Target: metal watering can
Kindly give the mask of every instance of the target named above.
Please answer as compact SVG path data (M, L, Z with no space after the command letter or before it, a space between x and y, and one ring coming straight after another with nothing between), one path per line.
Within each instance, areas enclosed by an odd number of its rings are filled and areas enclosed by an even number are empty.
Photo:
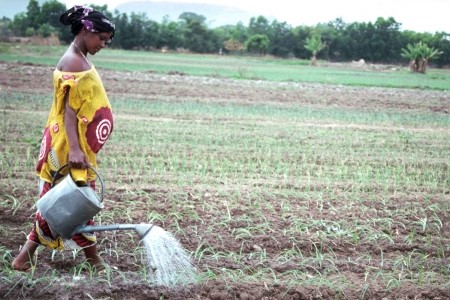
M84 224L92 218L103 209L104 182L102 178L95 169L89 166L96 174L100 181L101 185L101 197L89 186L78 186L74 181L70 173L55 186L55 182L60 172L69 165L67 164L58 169L53 178L52 183L52 188L42 197L38 201L36 205L39 211L50 227L53 233L58 235L65 239L70 239L75 232L76 228Z
M70 239L74 234L100 231L123 230L135 230L142 240L154 226L153 224L118 224L90 226L84 225L103 209L104 185L103 179L95 169L89 166L96 174L101 184L101 197L89 186L78 186L74 181L70 173L60 182L55 185L56 180L61 171L69 165L67 164L58 169L53 178L52 183L52 187L43 197L39 199L36 205L39 211L48 224L53 233L60 236L65 239Z

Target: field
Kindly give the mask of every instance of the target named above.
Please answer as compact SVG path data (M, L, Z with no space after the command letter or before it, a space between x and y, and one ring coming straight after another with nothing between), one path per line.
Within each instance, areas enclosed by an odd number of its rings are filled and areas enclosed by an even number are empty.
M84 255L73 252L53 252L47 249L39 249L37 266L27 273L15 273L9 266L31 228L37 195L35 168L42 131L52 99L51 73L63 48L48 52L40 49L10 51L0 44L0 297L11 299L383 299L450 299L450 71L431 69L427 75L410 74L405 67L373 66L358 67L351 64L324 64L316 69L300 62L170 54L166 56L142 52L106 51L93 59L102 77L113 107L115 118L114 133L99 156L101 173L106 181L105 208L95 219L98 224L133 223L154 223L175 235L189 253L198 269L198 284L172 288L156 286L147 280L142 245L134 233L126 231L100 232L98 236L100 253L109 266L105 275L96 275L82 267Z

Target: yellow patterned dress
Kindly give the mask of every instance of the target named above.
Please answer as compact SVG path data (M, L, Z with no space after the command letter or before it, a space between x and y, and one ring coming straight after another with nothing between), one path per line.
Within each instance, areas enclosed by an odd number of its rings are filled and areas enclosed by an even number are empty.
M63 72L55 69L53 76L54 90L54 98L49 117L44 131L36 170L40 180L40 198L50 189L53 176L60 167L68 163L69 149L68 139L66 133L64 119L65 103L64 99L67 91L69 91L69 105L76 113L78 121L78 130L80 146L93 167L97 168L96 155L111 134L113 127L113 120L111 106L101 79L94 66L89 70L81 72ZM68 249L89 247L96 243L95 235L91 233L74 235L71 240L65 240L53 235L47 223L37 211L34 226L28 237L29 240L53 249ZM96 174L88 168L87 180L94 188ZM69 172L67 168L61 172L65 175ZM87 225L93 225L92 219Z

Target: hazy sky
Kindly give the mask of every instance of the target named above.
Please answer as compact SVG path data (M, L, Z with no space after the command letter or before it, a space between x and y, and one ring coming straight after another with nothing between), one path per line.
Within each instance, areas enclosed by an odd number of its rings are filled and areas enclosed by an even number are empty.
M263 15L270 19L274 18L281 22L285 22L293 26L302 25L314 25L318 23L332 21L340 16L346 23L357 22L375 22L378 17L394 17L397 22L402 23L402 29L423 32L445 31L450 33L450 0L365 0L317 0L313 1L279 0L166 0L160 0L157 2L168 2L203 3L218 4L236 7L249 11L258 15ZM119 4L134 0L87 0L86 3L108 4L108 9L113 9ZM76 4L85 4L78 0L60 0L60 2L65 3L69 6Z

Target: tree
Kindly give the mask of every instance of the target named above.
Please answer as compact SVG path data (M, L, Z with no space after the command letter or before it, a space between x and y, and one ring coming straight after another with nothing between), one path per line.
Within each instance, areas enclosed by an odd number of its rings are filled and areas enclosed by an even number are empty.
M269 21L263 16L258 16L257 18L253 17L250 19L249 26L248 31L249 29L249 33L253 35L258 34L262 35L263 34L269 36L270 26Z
M56 0L51 0L44 2L41 9L37 0L30 0L26 11L15 15L13 20L10 24L10 28L13 33L18 36L32 36L38 34L43 37L47 37L53 34L57 35L60 38L64 39L65 37L59 29L61 25L59 21L59 17L66 9L65 5L62 4Z
M174 50L179 47L183 46L183 39L182 30L180 24L174 21L169 20L169 16L165 16L163 19L159 28L159 36L157 44L157 48L166 48Z
M101 5L94 4L90 4L89 7L93 8L93 9L98 11L104 14L107 18L112 19L113 15L108 9L108 5L107 4Z
M41 25L40 21L41 17L41 10L39 4L37 0L30 0L28 5L27 8L27 12L26 14L28 22L28 27L30 27L36 30L37 30L40 25Z
M229 39L229 40L224 41L223 46L224 44L224 47L227 51L232 53L236 53L240 52L245 49L244 45L238 41L233 39Z
M24 36L26 35L26 31L28 27L28 20L26 14L23 12L20 13L15 15L12 22L10 24L10 28L14 36Z
M429 60L439 57L443 52L438 50L425 44L420 41L414 45L408 44L406 49L402 47L401 56L410 60L410 68L412 72L425 73L428 65Z
M195 22L199 23L200 24L205 25L206 17L202 15L197 14L192 12L183 12L179 17L180 20L184 20L186 23Z
M39 27L37 31L38 35L45 38L50 37L53 33L58 32L54 27L47 23L44 23Z
M291 26L284 22L281 23L275 20L271 23L270 30L270 34L269 38L270 42L269 53L275 56L282 57L286 57L291 56L293 52L292 46L295 40Z
M309 52L304 46L306 40L310 35L311 28L309 26L301 25L293 29L293 37L294 39L291 47L295 57L302 59L308 59L310 56Z
M270 41L266 34L255 34L248 39L245 44L247 51L252 52L258 53L261 56L265 55L269 46Z
M390 62L397 61L401 58L397 50L401 47L400 40L400 30L401 24L397 22L392 16L386 19L379 17L374 24L374 33L366 37L369 42L369 51L372 50L373 54L369 59L376 62Z
M110 45L109 47L118 48L124 48L123 44L124 40L124 38L127 34L126 28L129 21L128 16L126 13L121 13L117 10L115 10L113 19L112 20L115 25L115 36L113 41Z
M144 29L143 38L144 44L141 46L146 48L147 49L152 49L157 47L159 36L160 28L159 30L160 25L156 21L150 20L146 20L144 24Z
M141 48L144 44L144 40L145 22L147 21L147 17L145 13L141 13L137 14L132 12L129 19L129 22L126 27L125 36L121 38L123 39L123 44L122 44L125 49L137 49Z
M56 35L61 38L63 37L60 29L62 24L59 21L59 16L67 10L64 4L62 4L56 0L49 0L42 4L40 16L39 21L40 25L38 27L38 31L41 35L48 36L52 33Z
M320 35L314 35L311 37L306 39L306 42L304 46L306 49L312 52L311 63L312 67L317 65L317 55L321 50L325 48L325 43L324 45L322 41Z
M450 34L448 33L442 32L438 32L434 34L434 36L433 41L429 44L442 51L444 55L441 55L434 61L437 65L438 67L442 67L450 65Z
M11 20L5 17L4 16L1 20L0 18L0 41L8 40L8 37L12 35L10 28Z
M181 14L179 18L184 24L183 38L184 42L184 47L189 50L198 53L209 53L217 51L221 46L216 44L216 40L211 31L207 27L205 23L206 18L204 16L200 15L190 12L186 12Z
M250 35L249 34L248 29L242 22L238 22L237 24L231 27L230 32L231 38L240 42L243 43L247 40Z
M61 3L56 0L47 0L47 1L43 3L41 9L40 26L41 26L46 23L47 23L54 28L57 28L61 26L61 24L59 20L60 15L66 11L67 10L65 5Z

